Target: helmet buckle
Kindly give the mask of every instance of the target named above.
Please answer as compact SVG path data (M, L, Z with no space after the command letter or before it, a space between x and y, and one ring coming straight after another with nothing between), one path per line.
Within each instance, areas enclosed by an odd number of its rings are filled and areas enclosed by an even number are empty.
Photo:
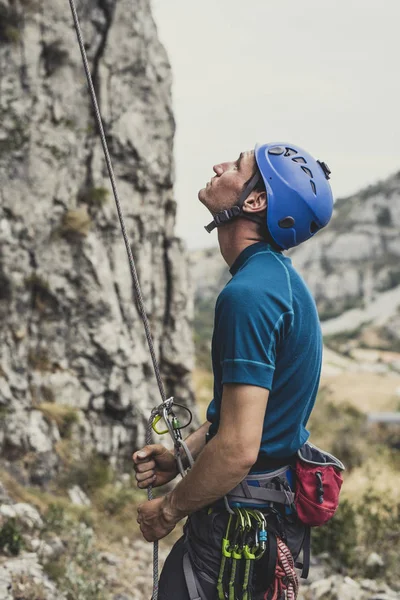
M330 179L331 171L329 167L325 162L317 160L317 162L320 166L322 169L327 180L329 180Z

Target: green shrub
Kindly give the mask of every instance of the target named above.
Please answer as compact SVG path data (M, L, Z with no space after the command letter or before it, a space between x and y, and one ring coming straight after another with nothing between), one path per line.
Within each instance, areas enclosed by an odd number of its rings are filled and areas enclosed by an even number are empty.
M357 555L356 565L358 572L366 577L384 576L389 581L396 581L398 573L398 564L400 553L400 502L394 504L386 499L384 496L372 490L367 492L358 507L359 541L359 546L361 550ZM377 552L383 560L383 566L379 568L367 566L365 558L372 552Z
M336 567L340 570L344 567L350 568L354 565L357 542L356 514L357 509L347 500L342 500L338 510L334 517L324 526L312 529L312 551L316 554L320 554L324 552L328 552Z
M61 590L65 592L68 600L106 600L106 595L104 588L104 584L101 577L102 575L101 562L98 554L94 546L94 535L92 530L83 524L81 524L73 530L69 541L70 549L73 553L73 559L66 564L65 572L60 582Z
M64 579L66 570L65 560L61 559L57 559L55 560L51 560L47 562L43 565L43 569L50 579L56 582L62 581Z
M63 506L57 503L53 503L49 505L49 506L44 516L44 530L46 531L53 532L59 534L63 531L66 525L66 519L65 510Z
M62 438L69 438L71 435L73 425L79 421L79 416L76 408L66 405L59 404L52 402L45 402L38 405L36 409L40 410L48 421L55 422Z
M0 551L5 551L15 556L19 554L22 549L24 545L23 539L20 528L15 519L10 519L4 523L0 530Z
M122 513L127 506L137 504L138 494L137 489L133 488L123 487L119 489L115 489L113 485L104 496L102 503L103 509L107 514L114 516Z
M400 503L394 504L373 491L369 491L363 497L359 503L353 503L346 499L342 500L335 516L325 526L312 529L312 549L315 554L328 553L330 562L337 570L359 577L372 577L381 576L389 582L397 580L398 562L400 554ZM383 566L373 567L368 566L368 557L373 551L379 554L383 562Z
M84 190L79 196L79 200L91 206L100 206L104 204L108 201L109 195L109 190L103 187L89 187Z
M107 596L104 590L104 583L102 579L102 570L100 558L95 547L95 537L92 528L81 522L78 524L65 514L59 506L55 505L49 509L45 517L46 531L53 531L63 534L63 538L66 545L66 554L44 565L44 569L50 578L56 581L59 588L68 600L106 600Z
M19 42L20 36L20 30L22 23L22 18L21 14L17 11L15 7L11 6L8 7L0 4L0 43L8 43L10 44Z
M77 485L83 489L86 493L91 494L104 487L111 482L113 473L107 461L97 455L93 454L85 460L72 464L70 468L61 475L61 486L68 488Z

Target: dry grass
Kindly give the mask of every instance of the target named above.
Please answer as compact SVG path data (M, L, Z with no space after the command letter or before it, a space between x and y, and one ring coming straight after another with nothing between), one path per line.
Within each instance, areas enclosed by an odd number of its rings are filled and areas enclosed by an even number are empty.
M322 385L326 387L335 403L340 404L344 403L352 405L358 410L364 413L380 411L395 411L399 409L400 401L400 376L394 373L382 374L367 372L345 372L334 376L322 378Z
M400 497L400 487L399 468L393 461L393 456L382 448L380 452L371 456L361 465L353 470L346 479L343 489L343 497L350 499L353 503L359 501L370 489L390 503L397 503Z
M41 411L47 420L50 421L55 422L60 432L61 437L69 437L73 425L79 421L79 415L76 408L66 405L59 404L52 402L46 402L38 405L36 408Z
M45 600L48 596L43 584L35 582L35 578L27 574L24 574L14 574L12 581L12 595L15 600Z
M199 368L194 370L193 375L196 401L199 417L202 423L206 420L206 411L209 404L213 397L213 377L212 373L204 369Z
M87 236L91 227L92 221L90 216L88 212L87 206L83 206L74 210L70 210L66 212L63 218L61 230L65 235L71 234L81 236Z

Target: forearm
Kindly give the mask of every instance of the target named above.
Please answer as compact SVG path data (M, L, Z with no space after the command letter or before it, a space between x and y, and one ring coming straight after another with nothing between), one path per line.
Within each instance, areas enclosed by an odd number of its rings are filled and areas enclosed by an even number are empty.
M166 511L175 515L179 519L214 502L222 497L242 481L251 467L237 453L229 453L226 444L217 435L207 444L199 455L193 467L188 473L166 497Z
M207 421L195 431L186 438L185 441L189 449L194 460L198 457L200 453L203 449L206 443L206 435L211 424ZM181 456L185 470L189 465L186 455L181 447Z

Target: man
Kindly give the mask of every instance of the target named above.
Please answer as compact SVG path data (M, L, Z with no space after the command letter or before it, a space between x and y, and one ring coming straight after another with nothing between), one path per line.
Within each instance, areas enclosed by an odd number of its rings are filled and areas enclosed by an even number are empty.
M288 144L264 144L241 154L236 161L214 165L214 176L199 193L199 199L213 215L213 222L206 228L209 232L217 226L220 251L233 277L217 299L212 349L214 380L214 397L208 409L207 422L186 439L195 460L194 466L174 490L139 507L138 520L145 539L151 542L166 536L183 517L190 516L186 525L186 538L178 541L167 559L160 580L159 600L181 600L190 598L182 565L184 552L188 551L202 599L217 598L216 586L221 558L221 540L225 532L228 516L220 500L242 482L249 473L263 473L292 464L293 457L309 436L306 425L315 401L319 383L322 352L322 338L315 304L305 284L282 251L309 239L330 220L333 207L332 193L328 181L330 172L327 166L296 146ZM178 475L173 454L160 445L150 445L133 455L138 487L163 485ZM297 557L304 535L302 524L296 523L298 540L288 544L293 555ZM263 598L265 590L259 588L257 598Z

